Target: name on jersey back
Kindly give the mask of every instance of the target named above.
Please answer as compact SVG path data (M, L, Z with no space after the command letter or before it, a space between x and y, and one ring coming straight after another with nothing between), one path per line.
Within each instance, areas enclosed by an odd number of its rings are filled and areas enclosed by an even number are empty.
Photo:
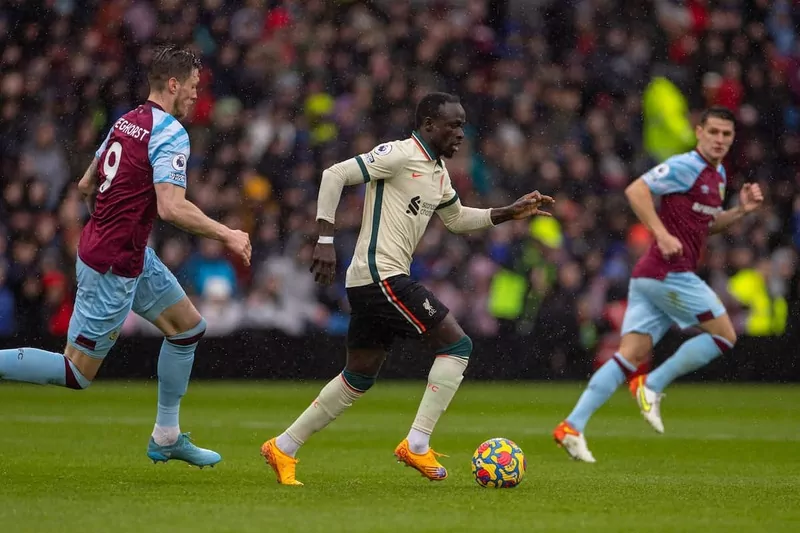
M151 131L130 122L124 118L119 118L114 125L114 129L131 137L137 140L143 140Z

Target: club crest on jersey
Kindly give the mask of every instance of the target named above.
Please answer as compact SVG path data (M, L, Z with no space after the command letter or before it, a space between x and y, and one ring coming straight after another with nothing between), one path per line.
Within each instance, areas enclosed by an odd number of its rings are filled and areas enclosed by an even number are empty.
M436 314L436 310L429 301L429 300L430 299L426 298L423 303L423 307L428 313L431 317L435 315Z
M385 143L380 145L375 148L374 153L379 156L384 156L389 154L392 150L392 145L388 143Z
M178 154L172 158L172 165L174 169L180 171L184 171L186 167L186 158L184 154Z
M723 199L724 199L725 195L725 184L723 183L719 183L719 190L720 198Z
M708 194L710 189L708 185L703 184L702 186L701 184L701 192L704 194Z

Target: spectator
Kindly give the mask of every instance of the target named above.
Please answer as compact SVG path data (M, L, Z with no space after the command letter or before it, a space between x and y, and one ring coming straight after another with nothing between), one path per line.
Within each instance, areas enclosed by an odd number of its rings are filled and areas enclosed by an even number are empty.
M694 144L692 125L703 107L719 101L738 111L737 140L727 161L729 206L743 182L757 179L771 203L762 213L713 238L701 274L712 284L744 328L752 309L728 288L739 273L757 274L770 299L797 306L798 282L788 278L800 244L800 202L795 193L800 172L800 63L792 3L784 0L547 2L496 32L486 25L487 1L462 3L187 0L73 3L35 0L0 6L0 126L1 218L8 242L1 242L0 325L32 332L68 310L78 236L88 213L74 185L116 117L146 97L145 65L156 42L169 39L196 49L203 57L200 96L187 126L192 142L187 195L205 211L252 234L253 266L249 270L230 260L215 242L181 237L168 225L158 224L150 243L182 280L218 335L243 327L276 328L296 336L316 329L342 334L348 308L342 284L360 226L363 188L346 188L337 220L338 279L333 288L319 289L308 274L318 179L326 166L372 149L379 142L409 135L416 101L430 89L459 93L468 115L468 139L447 166L465 205L500 205L536 187L555 196L557 225L507 225L479 235L451 236L434 217L412 266L412 273L447 302L472 336L544 334L551 344L569 332L569 351L547 364L567 364L579 350L595 350L601 359L613 344L630 268L650 240L626 204L622 189L651 165ZM124 332L152 333L153 329L131 317ZM10 304L15 317L1 313Z

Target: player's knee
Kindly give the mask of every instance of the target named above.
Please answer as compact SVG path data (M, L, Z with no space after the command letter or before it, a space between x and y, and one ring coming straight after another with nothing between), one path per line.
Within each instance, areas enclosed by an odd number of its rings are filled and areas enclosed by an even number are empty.
M711 334L720 351L724 354L731 350L735 345L737 341L737 336L732 326L717 333Z
M436 356L445 356L458 357L467 362L473 350L473 343L470 337L465 334L463 337L453 344L443 347L436 351Z
M198 336L198 340L205 334L207 327L207 323L205 319L201 316L199 321L195 327L190 329L189 331L184 333L190 333Z
M377 375L369 375L352 371L345 369L342 373L342 377L347 384L352 388L362 393L370 389L374 385Z
M183 332L166 337L168 341L174 344L184 346L191 346L196 344L205 334L207 327L207 323L204 318L201 317L199 322L193 327Z
M645 362L652 349L653 343L650 335L638 333L628 333L622 336L618 352L625 360L636 367Z
M91 385L92 381L84 376L81 372L70 360L65 357L65 387L75 390L83 390L87 388Z
M712 327L703 328L709 333L710 333L719 347L723 354L725 353L734 347L737 341L737 335L730 319L725 316L715 319L711 325Z
M345 370L352 373L368 376L375 376L378 374L386 356L386 352L381 348L371 349L348 349L346 366Z
M736 342L737 342L738 338L735 332L731 326L730 331L725 332L722 336L724 338L730 343L731 347L735 346Z

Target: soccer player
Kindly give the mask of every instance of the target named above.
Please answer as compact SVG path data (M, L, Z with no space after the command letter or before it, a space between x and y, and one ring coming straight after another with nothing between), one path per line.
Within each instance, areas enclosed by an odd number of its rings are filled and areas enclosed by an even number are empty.
M165 334L158 361L158 406L155 426L146 453L155 462L177 459L199 467L217 464L222 458L215 452L197 447L179 428L179 404L187 389L197 344L205 332L206 324L173 275L146 244L156 216L193 234L222 241L248 264L252 248L247 233L231 229L207 217L185 197L187 163L190 151L189 136L179 120L187 115L196 100L200 63L192 52L168 46L156 50L148 74L150 89L148 100L116 121L78 185L90 208L91 216L81 235L76 266L77 294L68 334L68 342L63 355L34 348L0 350L0 378L42 384L54 384L81 391L88 387L115 341L130 309L151 322Z
M429 445L430 434L461 383L473 345L447 308L426 288L408 277L412 255L434 213L438 215L450 231L460 233L483 229L509 220L549 214L538 209L553 203L552 198L532 191L509 206L497 209L479 209L462 206L443 160L455 154L464 137L465 112L457 97L446 93L431 93L422 98L416 110L416 129L408 139L380 144L372 151L336 164L324 171L319 192L317 218L320 238L314 252L312 270L318 283L329 284L334 280L336 259L333 243L335 214L344 185L366 184L362 223L353 258L346 275L346 287L352 312L347 341L347 361L344 370L326 385L308 408L284 433L264 443L261 452L276 474L279 483L297 486L295 454L311 435L325 427L372 387L394 337L421 336L431 346L436 355L419 409L407 437L395 448L396 459L417 470L430 480L444 480L448 474Z
M727 175L721 163L734 141L734 116L727 108L713 107L704 112L696 129L697 144L695 150L672 157L649 171L629 185L625 192L635 214L653 233L655 241L633 269L619 351L594 374L572 412L554 431L554 440L574 459L592 463L596 461L589 450L584 435L585 426L591 416L638 367L674 323L683 328L698 326L703 332L682 344L680 349L649 375L639 375L629 382L629 387L644 417L658 433L665 432L660 412L662 391L678 377L702 367L733 348L737 338L732 323L723 305L712 289L694 273L708 235L719 232L761 206L764 199L758 184L744 184L739 194L739 206L722 211ZM660 211L656 212L653 196L661 196Z

